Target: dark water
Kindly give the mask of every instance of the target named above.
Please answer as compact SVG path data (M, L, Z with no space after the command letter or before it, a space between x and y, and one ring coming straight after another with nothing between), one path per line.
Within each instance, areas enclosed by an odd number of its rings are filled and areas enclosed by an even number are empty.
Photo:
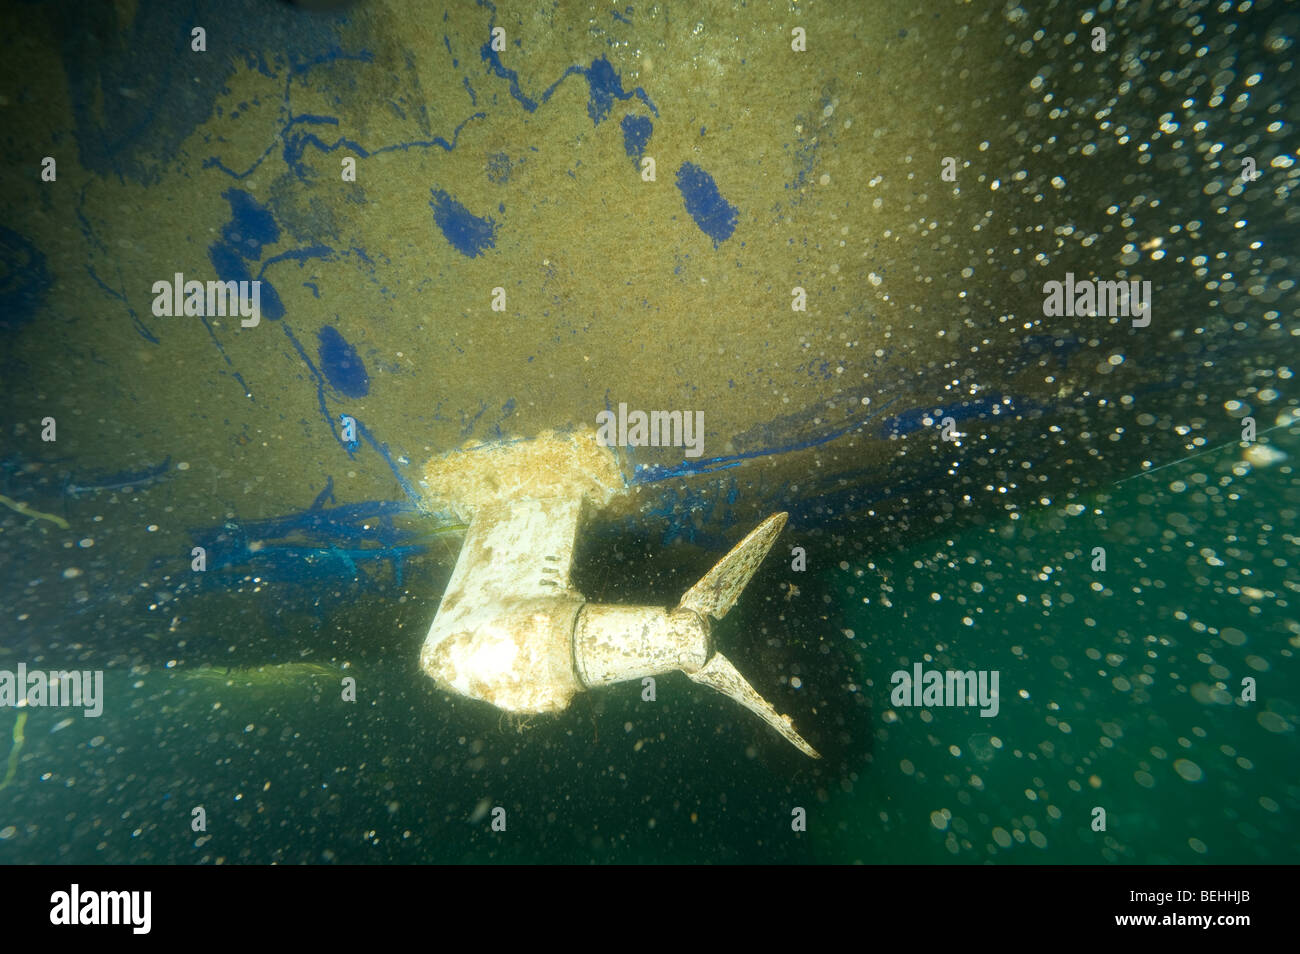
M140 4L0 4L0 158L15 171L0 197L0 667L103 672L103 715L37 705L0 708L0 864L169 862L174 864L443 862L1288 863L1300 856L1297 396L1297 15L1287 3L915 4L596 5L352 3L331 14L251 1ZM661 675L651 702L634 682L581 694L564 714L523 718L441 691L417 665L465 528L427 503L424 464L455 447L581 427L620 401L707 414L703 459L667 447L627 452L628 498L582 530L573 581L591 601L669 605L768 513L789 511L790 524L716 635L718 646L824 756L807 759L749 713L677 672ZM152 284L174 275L264 280L262 325L153 312ZM1153 323L1043 313L1044 285L1070 274L1154 283ZM996 704L898 695L894 677L916 668L997 680ZM793 23L808 31L806 55L787 53ZM207 25L209 49L189 49L195 18ZM645 156L660 160L657 187L637 173ZM484 44L498 24L511 40L505 51Z
M107 692L118 700L96 721L31 708L15 778L4 794L3 852L13 862L671 861L1285 863L1296 857L1297 646L1294 526L1300 491L1292 464L1300 438L1282 428L1269 444L1291 458L1258 469L1243 463L1236 445L1108 489L1069 509L1046 506L877 554L861 539L813 547L814 563L828 564L791 596L745 602L720 636L724 647L827 756L815 764L777 740L755 720L679 675L662 678L658 702L646 706L632 684L590 694L560 718L538 717L531 727L435 691L412 665L424 608L376 602L361 606L328 639L355 649L347 670L288 663L259 674L153 666L109 673ZM900 707L890 704L890 674L920 661L928 668L1000 671L999 710ZM798 575L773 565L754 584L775 593ZM381 653L361 650L404 624L415 631ZM340 701L339 678L350 672L359 679L358 703ZM207 810L207 833L188 831L195 806ZM491 808L505 808L506 832L491 832ZM792 810L807 809L807 832L791 831ZM1258 685L1254 702L1239 699L1247 676ZM1105 548L1106 570L1092 570L1094 547ZM1105 831L1092 830L1097 807L1105 809ZM584 570L594 581L603 574L598 560Z

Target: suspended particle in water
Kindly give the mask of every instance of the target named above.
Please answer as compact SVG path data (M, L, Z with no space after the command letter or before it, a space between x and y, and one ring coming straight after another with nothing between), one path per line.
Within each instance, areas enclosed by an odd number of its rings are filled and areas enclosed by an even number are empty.
M985 733L979 733L968 737L967 748L978 762L990 762L996 753L989 734Z

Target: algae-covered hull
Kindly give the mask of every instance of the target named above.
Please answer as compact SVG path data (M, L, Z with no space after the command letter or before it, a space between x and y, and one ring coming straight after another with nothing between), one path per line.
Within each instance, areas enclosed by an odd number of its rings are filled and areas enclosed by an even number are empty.
M718 550L767 513L790 510L796 528L896 514L903 530L954 514L1052 500L1234 438L1248 412L1274 424L1256 381L1275 387L1292 311L1290 165L1281 87L1257 79L1286 57L1285 24L1251 20L1257 65L1217 72L1181 46L1160 67L1192 78L1175 84L1140 55L1179 30L1145 7L1116 11L1101 42L1076 14L1054 9L1049 35L1019 7L970 11L882 2L824 16L653 6L628 14L593 13L589 30L522 5L355 4L330 14L252 2L204 8L197 23L167 4L40 8L7 13L9 90L4 161L27 174L4 192L5 497L56 519L18 524L37 551L89 535L109 507L113 551L94 549L88 592L194 585L193 548L202 547L210 579L304 582L366 578L402 588L410 561L428 555L447 570L456 546L429 536L453 521L423 514L422 466L452 448L614 421L631 496L609 516L627 533ZM1130 317L1118 298L1050 304L1049 281L1146 286L1148 312ZM637 416L662 412L699 427L638 432ZM1233 108L1182 100L1188 82ZM1227 151L1211 143L1223 123L1240 132ZM1252 159L1261 179L1243 181L1243 156Z

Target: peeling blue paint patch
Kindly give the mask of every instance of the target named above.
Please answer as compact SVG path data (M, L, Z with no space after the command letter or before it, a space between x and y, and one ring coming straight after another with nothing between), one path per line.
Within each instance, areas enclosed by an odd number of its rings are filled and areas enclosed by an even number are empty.
M221 194L231 206L231 221L222 228L222 237L229 246L244 258L251 260L261 258L263 246L274 244L279 241L280 231L270 211L247 192L232 187Z
M676 184L684 199L686 208L699 228L712 239L715 248L733 234L738 220L738 210L721 195L713 178L703 169L690 162L684 162L677 172Z
M255 261L261 258L265 246L279 242L281 233L272 213L247 192L233 187L223 192L222 196L231 205L231 220L222 227L222 239L209 246L209 258L220 280L240 282L254 280L245 261ZM273 285L261 277L266 268L265 263L257 277L261 281L260 296L260 317L272 320L282 319L286 311ZM292 257L298 253L288 252L268 260L267 264L285 257Z
M274 287L270 282L263 279L261 283L260 298L260 317L270 320L279 320L285 316L285 308Z
M18 233L0 226L0 331L14 331L33 321L51 284L51 279L45 264L45 257L31 242Z
M221 281L251 281L252 277L247 266L241 259L237 250L222 242L212 243L209 249L209 258Z
M628 156L638 160L643 156L653 131L653 123L649 118L630 114L625 116L621 122L625 151Z
M593 60L591 66L584 71L590 88L588 112L595 126L607 118L615 99L626 100L635 95L635 91L624 92L621 79L606 57L602 56Z
M477 217L443 190L431 190L432 198L430 205L433 210L435 222L447 240L459 251L468 257L477 257L489 248L494 248L497 229L494 219Z
M331 386L350 398L360 398L369 393L370 380L360 357L353 346L332 326L325 326L318 332L320 365Z
M253 280L248 268L241 259L239 252L223 242L216 242L209 247L209 258L220 280L240 282ZM285 315L285 309L277 293L270 281L262 280L260 292L260 317L272 320L279 320Z

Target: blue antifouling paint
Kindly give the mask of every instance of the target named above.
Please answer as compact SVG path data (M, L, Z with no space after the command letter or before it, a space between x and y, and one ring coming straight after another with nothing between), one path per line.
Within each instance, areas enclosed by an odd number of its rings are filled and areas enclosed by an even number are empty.
M491 218L478 218L443 190L431 190L432 198L430 205L433 210L435 222L446 238L455 248L468 257L478 257L486 249L495 247L497 225Z
M220 280L224 282L232 281L237 282L244 282L251 281L251 275L238 250L223 242L212 243L209 249L209 258Z
M51 278L45 264L45 257L33 243L18 233L0 226L0 331L15 331L34 319L51 285Z
M630 114L625 116L621 122L625 149L627 155L638 159L642 157L653 132L653 123L649 118Z
M228 245L246 259L260 259L263 246L274 244L279 241L280 235L279 229L271 213L247 192L234 188L223 191L223 198L229 202L232 212L231 221L223 227L222 236Z
M593 60L591 66L586 68L574 66L566 70L565 76L581 73L588 81L590 92L588 111L594 125L598 125L607 118L615 100L627 100L635 97L639 99L658 117L658 110L642 88L636 87L628 92L623 89L621 79L606 57L602 56ZM545 94L544 102L558 86L558 82Z
M318 332L320 365L330 385L350 398L359 398L368 394L370 381L362 361L355 348L332 326L325 326Z
M593 61L586 73L590 88L590 97L588 105L588 112L594 124L598 124L608 116L615 98L624 99L629 95L623 91L621 79L609 61L602 55Z
M703 169L690 162L684 162L677 172L676 183L685 200L686 209L700 229L712 238L715 248L733 234L738 220L738 211L720 193L713 178Z
M278 320L284 317L285 308L274 287L269 281L262 278L260 292L260 317L270 320Z
M252 277L238 250L223 242L215 242L209 248L209 258L220 280L224 282L252 282ZM285 315L285 308L272 284L263 278L260 282L260 317L270 320L279 320Z

